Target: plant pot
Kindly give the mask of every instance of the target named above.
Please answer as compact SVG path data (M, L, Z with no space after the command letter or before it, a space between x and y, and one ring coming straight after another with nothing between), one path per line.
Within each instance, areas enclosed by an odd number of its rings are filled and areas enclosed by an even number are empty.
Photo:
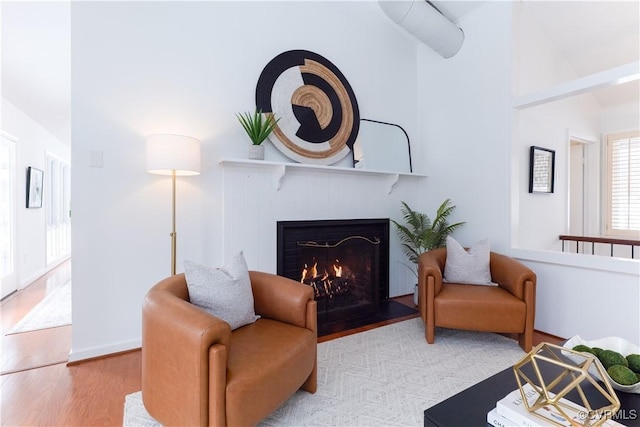
M264 160L264 154L265 150L264 146L260 145L250 145L249 147L249 151L248 155L249 159L256 160Z

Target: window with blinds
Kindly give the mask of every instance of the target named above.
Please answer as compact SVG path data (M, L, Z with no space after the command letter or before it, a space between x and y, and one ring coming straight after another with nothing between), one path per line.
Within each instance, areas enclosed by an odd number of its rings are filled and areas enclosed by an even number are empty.
M640 237L640 131L621 134L608 135L606 140L607 176L607 215L605 233L612 236L624 236L636 238Z

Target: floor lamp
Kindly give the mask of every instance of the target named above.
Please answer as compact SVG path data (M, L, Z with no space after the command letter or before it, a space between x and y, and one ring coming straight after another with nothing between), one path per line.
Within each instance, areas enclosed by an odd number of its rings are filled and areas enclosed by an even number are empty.
M171 275L176 275L176 249L177 245L176 222L176 176L183 176L198 175L200 172L200 141L187 136L170 134L155 134L147 137L147 171L153 174L168 175L172 177L172 218L171 245Z

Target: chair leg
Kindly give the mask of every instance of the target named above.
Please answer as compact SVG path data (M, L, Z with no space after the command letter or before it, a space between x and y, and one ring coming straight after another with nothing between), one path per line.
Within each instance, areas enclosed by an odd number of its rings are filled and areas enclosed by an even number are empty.
M317 361L310 375L300 388L310 393L315 393L317 389Z
M422 310L421 312L425 327L425 339L430 344L434 343L435 322L434 307L433 301L434 299L434 281L433 277L429 277L426 286L423 282L419 289L419 296Z
M430 344L434 344L434 331L434 326L427 321L425 324L425 337L426 341Z
M524 330L526 331L519 335L519 344L524 351L528 353L529 352L530 352L533 346L533 335L531 330Z

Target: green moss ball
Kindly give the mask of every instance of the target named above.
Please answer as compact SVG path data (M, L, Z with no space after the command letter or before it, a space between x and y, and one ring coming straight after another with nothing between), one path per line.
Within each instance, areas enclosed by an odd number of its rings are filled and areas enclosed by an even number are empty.
M631 370L627 367L622 365L613 365L608 368L607 372L612 379L619 384L624 385L633 385L639 381L637 375Z
M628 367L633 371L637 373L640 373L640 354L630 354L626 356L626 358L628 363Z
M628 362L626 358L619 353L615 351L611 350L604 350L598 354L598 358L606 370L607 369L612 366L617 365L621 365L628 368Z
M574 351L583 352L587 352L595 355L595 354L592 348L588 346L581 344L579 345L577 345L572 348Z

